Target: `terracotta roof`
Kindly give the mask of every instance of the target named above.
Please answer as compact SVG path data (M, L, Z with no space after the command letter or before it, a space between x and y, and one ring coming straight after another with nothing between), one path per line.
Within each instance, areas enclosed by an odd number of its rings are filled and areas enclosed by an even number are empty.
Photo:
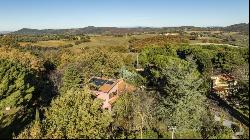
M118 90L120 91L124 91L126 88L126 83L123 81L119 83L118 86Z
M234 77L230 75L226 74L223 74L219 77L222 79L226 81L230 81L234 80Z
M223 87L215 87L214 90L217 91L225 91L225 88Z
M230 75L224 75L224 77L227 81L231 81L234 80L234 77Z
M222 75L217 75L210 77L213 79L219 78L220 79L226 81L233 81L235 79L234 76L233 76L229 74L220 74Z
M109 84L106 84L102 85L99 89L99 91L103 92L107 92L111 90L113 86Z
M131 92L135 90L136 89L133 85L129 84L124 81L123 81L118 84L118 88L119 92L125 92L123 91Z
M120 92L129 91L133 91L135 89L132 85L128 84L121 79L113 80L115 79L109 79L97 77L92 77L94 78L91 78L90 82L96 85L99 85L100 86L98 90L98 91L102 92L107 93L116 85L118 84L118 91Z
M136 87L130 84L127 84L126 91L131 92L136 90Z

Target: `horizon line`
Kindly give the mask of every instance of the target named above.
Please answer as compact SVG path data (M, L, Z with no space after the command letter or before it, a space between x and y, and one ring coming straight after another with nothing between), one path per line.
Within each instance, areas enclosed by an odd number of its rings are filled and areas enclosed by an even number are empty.
M222 25L209 25L211 26L205 25L201 26L187 25L171 26L139 26L141 25L135 26L137 25L133 26L97 26L91 25L80 27L76 27L60 28L55 28L57 27L53 28L30 28L26 27L20 28L16 30L0 30L0 32L12 32L17 31L23 29L27 29L44 30L53 30L70 29L77 29L89 27L105 27L122 28L166 28L181 27L185 27L185 26L189 27L193 27L208 28L221 27L225 27L237 24L249 24L249 21L248 23L246 22L240 22L242 23L238 23L221 26Z

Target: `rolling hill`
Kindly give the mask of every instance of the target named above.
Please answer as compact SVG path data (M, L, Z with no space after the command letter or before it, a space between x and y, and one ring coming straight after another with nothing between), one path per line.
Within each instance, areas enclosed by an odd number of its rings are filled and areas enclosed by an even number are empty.
M64 29L44 29L40 30L36 29L24 28L14 32L11 33L14 34L38 34L36 35L43 34L119 34L134 33L153 32L169 32L184 31L188 31L197 30L195 31L209 30L211 31L216 30L229 31L242 32L248 34L249 24L247 23L242 23L240 24L235 24L230 26L224 27L198 27L190 26L170 27L164 27L160 28L148 27L140 27L128 28L108 27L100 27L90 26L82 28Z
M226 31L241 32L247 34L249 34L249 23L239 23L241 24L236 24L229 26L225 27L224 30Z

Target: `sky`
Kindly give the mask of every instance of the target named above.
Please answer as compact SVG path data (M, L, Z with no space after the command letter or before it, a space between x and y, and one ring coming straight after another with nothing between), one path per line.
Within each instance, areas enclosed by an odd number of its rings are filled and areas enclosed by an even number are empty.
M138 26L157 27L189 26L226 26L239 23L249 23L249 0L0 0L0 31L14 31L23 28L46 29L78 28L89 26L106 27L134 27Z

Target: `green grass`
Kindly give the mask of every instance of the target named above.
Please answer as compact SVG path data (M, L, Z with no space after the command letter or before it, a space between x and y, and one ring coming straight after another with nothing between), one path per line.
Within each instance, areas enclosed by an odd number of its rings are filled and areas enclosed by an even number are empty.
M65 45L70 44L74 45L74 41L70 41L58 40L52 40L48 41L40 41L36 43L32 43L35 45L37 45L43 47L59 47Z
M93 36L95 37L91 37L91 41L90 42L86 42L75 46L78 48L91 47L96 47L113 46L122 46L126 47L128 44L129 36L128 38L124 37L120 37L104 36Z
M122 37L106 36L95 36L91 37L91 42L87 42L77 45L78 48L91 47L97 47L114 46L119 46L126 47L130 44L129 43L128 41L133 37L140 39L141 39L145 38L150 37L155 35L146 34L144 35L140 35L126 36L128 37L124 36Z
M19 42L19 46L20 45L24 47L29 44L34 45L40 46L43 47L58 47L69 44L75 45L74 44L75 41L58 40L50 40L48 41L39 41L35 43L27 42Z
M70 44L74 45L74 48L94 47L117 47L115 46L124 47L128 47L129 43L128 41L132 38L134 38L141 39L151 37L156 35L152 34L143 34L141 35L136 35L119 37L109 36L91 36L91 40L90 42L86 42L78 45L75 45L75 41L59 40L58 40L40 41L35 43L27 42L20 42L18 43L22 46L24 46L28 44L35 45L43 47L59 47L65 45Z

